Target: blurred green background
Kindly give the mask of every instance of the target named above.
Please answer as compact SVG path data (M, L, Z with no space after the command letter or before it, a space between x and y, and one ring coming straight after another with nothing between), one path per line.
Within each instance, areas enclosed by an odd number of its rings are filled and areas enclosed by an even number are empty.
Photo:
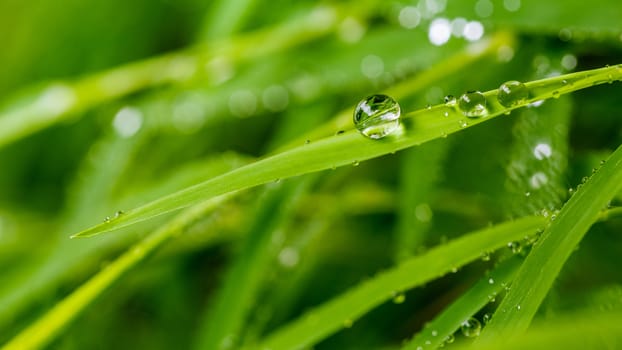
M443 96L496 88L506 80L528 81L622 62L622 4L618 1L446 1L442 0L341 2L232 0L130 1L0 0L0 128L12 112L39 104L51 111L65 97L62 86L72 86L76 105L27 132L10 134L0 148L0 343L4 343L141 238L170 220L171 214L105 236L69 241L69 235L103 220L117 210L126 210L251 162L321 126L344 109L351 110L364 96L416 80L433 71L421 85L398 99L404 112L443 102ZM402 259L488 224L535 213L550 215L569 197L569 192L622 142L622 118L618 85L595 87L517 112L446 138L360 164L286 180L245 191L195 222L107 291L49 346L54 349L129 349L214 348L207 339L219 315L226 315L230 305L241 325L221 346L234 349L253 342L297 316ZM386 303L317 345L316 349L362 349L397 348L494 265L495 260L512 253L508 249L407 294L404 301ZM622 304L619 268L621 219L612 218L593 227L567 265L542 308L540 317L582 308L618 308ZM118 74L112 88L123 91L124 77L145 77L137 87L110 97L80 81L130 62L139 62ZM487 53L468 60L459 59L497 35L507 38ZM27 130L40 113L36 110L16 123ZM551 155L534 154L537 145L548 145ZM164 57L162 65L148 63L152 57ZM224 46L224 55L209 56ZM286 28L272 35L265 29ZM492 302L481 314L495 310ZM182 50L180 56L160 56Z

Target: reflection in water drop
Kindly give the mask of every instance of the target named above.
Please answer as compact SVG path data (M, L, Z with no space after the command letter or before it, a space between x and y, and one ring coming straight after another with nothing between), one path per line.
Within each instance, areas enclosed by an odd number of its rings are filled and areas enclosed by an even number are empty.
M480 322L476 319L472 317L462 323L461 326L461 330L464 335L471 338L479 336L479 335L481 331L481 326Z
M484 116L488 113L486 105L487 105L486 98L481 92L477 91L469 91L461 96L458 103L459 108L465 116L472 118L480 117Z
M386 95L377 94L379 95L372 95L359 102L355 110L353 120L356 128L364 135L373 139L380 139L398 131L400 127L400 106L394 99Z
M518 81L509 81L504 83L499 87L498 92L497 98L500 104L508 108L516 106L523 103L527 100L528 96L528 90L526 86L522 83Z

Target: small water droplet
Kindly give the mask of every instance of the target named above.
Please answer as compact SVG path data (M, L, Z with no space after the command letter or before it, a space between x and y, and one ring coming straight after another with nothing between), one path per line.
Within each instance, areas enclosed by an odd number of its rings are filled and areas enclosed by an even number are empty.
M465 128L469 125L468 124L466 120L461 120L460 119L459 124L461 128Z
M445 345L446 344L450 344L454 342L455 340L455 336L452 334L448 335L444 340Z
M517 310L521 310L521 305L517 305Z
M447 111L446 110L443 114L444 117L449 117L449 112Z
M525 196L528 197L532 194L529 192L525 192Z
M497 98L500 104L508 108L516 106L523 103L527 100L528 96L528 90L526 86L522 83L518 81L509 81L502 84L499 88Z
M346 328L351 328L353 324L353 321L350 319L345 319L343 322L343 327Z
M455 97L452 95L448 95L444 97L444 103L448 106L452 107L456 105L457 101Z
M392 300L394 304L400 304L404 303L405 299L406 298L404 293L398 292L394 292L393 295Z
M360 162L359 161L355 161L351 164L354 166L355 166L355 167L360 165Z
M431 334L434 338L435 337L438 335L438 331L436 330L432 330Z
M109 223L111 221L111 217L110 216L106 216L103 221L105 223Z
M385 95L378 94L369 96L360 102L355 109L353 120L357 130L366 136L372 139L381 139L397 131L400 126L399 118L401 113L399 104L392 98Z
M484 324L485 324L489 323L491 319L491 315L487 313L483 315L483 320Z
M508 247L512 252L514 254L518 254L522 251L522 247L520 243L516 241L514 241L508 243Z
M344 134L345 132L344 130L341 130L337 131L335 135L339 136L340 135Z
M472 317L462 323L461 326L461 330L464 336L471 338L479 336L479 335L481 331L481 323L476 319Z
M308 139L306 141L305 139L305 144L310 144L311 141Z
M426 104L426 109L428 110L432 109L432 105L428 104L427 106Z
M560 94L561 93L557 90L553 91L552 94L553 98L558 98Z
M454 266L451 270L452 273L457 273L458 269L455 267Z
M489 252L483 252L481 255L481 260L484 261L490 261L491 257Z
M488 283L492 285L493 283L494 285L494 279L493 278L489 278Z
M581 181L581 183L585 184L589 179L587 176L584 176Z
M484 116L488 113L486 105L487 104L485 96L481 92L477 91L469 91L461 96L458 103L459 108L465 116L472 118L480 117Z

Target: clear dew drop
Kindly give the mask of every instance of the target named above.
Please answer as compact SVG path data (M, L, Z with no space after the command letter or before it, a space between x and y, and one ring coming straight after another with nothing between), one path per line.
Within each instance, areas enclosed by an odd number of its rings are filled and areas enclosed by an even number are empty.
M489 278L488 283L492 285L493 283L494 285L494 279L493 278Z
M406 298L404 293L400 293L397 292L393 293L393 295L392 300L394 304L400 304L404 303Z
M516 106L523 103L527 100L528 96L528 90L526 86L522 83L518 81L509 81L502 84L499 88L497 98L500 104L508 108Z
M448 95L444 97L444 103L448 106L452 107L456 105L457 101L455 97L452 95Z
M353 321L350 319L345 319L343 322L343 327L346 328L351 328L353 324Z
M444 340L445 345L446 344L450 344L454 342L455 340L455 338L453 334L448 335Z
M488 113L487 106L486 108L487 102L485 96L481 92L477 91L469 91L461 96L458 102L458 106L464 115L470 118L475 118L484 116Z
M104 223L108 223L112 221L110 220L112 220L110 216L106 216L103 221Z
M517 254L521 253L522 249L522 247L520 243L516 241L514 241L508 243L508 246L513 254Z
M490 261L491 257L490 253L488 252L483 252L481 255L481 260L487 262L485 261Z
M472 317L462 323L461 326L461 330L464 336L471 338L478 337L481 331L481 323L476 319Z
M363 135L372 139L380 139L394 133L399 130L400 126L399 118L401 113L399 104L392 98L386 95L377 94L369 96L361 101L357 106L355 110L353 120L356 128Z
M483 320L484 324L488 324L489 323L491 319L491 315L487 313L483 315Z

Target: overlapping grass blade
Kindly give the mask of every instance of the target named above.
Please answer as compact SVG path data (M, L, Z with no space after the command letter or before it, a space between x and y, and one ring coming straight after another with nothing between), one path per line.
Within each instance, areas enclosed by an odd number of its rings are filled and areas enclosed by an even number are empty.
M481 257L482 253L494 250L535 231L545 222L544 218L533 216L505 223L468 234L439 247L433 249L422 255L406 260L401 264L380 274L322 305L270 335L257 347L275 350L296 349L315 344L343 327L344 323L352 323L373 308L392 298L400 292L426 283Z
M504 299L493 316L489 325L478 340L477 346L510 342L520 337L529 326L535 314L568 258L590 227L598 218L600 213L607 204L622 187L622 147L619 147L608 159L596 173L574 194L547 228L540 239L534 246L518 273L510 291Z
M485 276L472 287L457 299L430 322L410 341L403 346L401 350L414 350L426 347L432 349L442 346L453 333L460 328L461 324L490 302L492 296L503 290L504 287L510 283L522 260L517 257L512 257L497 266L493 272Z

